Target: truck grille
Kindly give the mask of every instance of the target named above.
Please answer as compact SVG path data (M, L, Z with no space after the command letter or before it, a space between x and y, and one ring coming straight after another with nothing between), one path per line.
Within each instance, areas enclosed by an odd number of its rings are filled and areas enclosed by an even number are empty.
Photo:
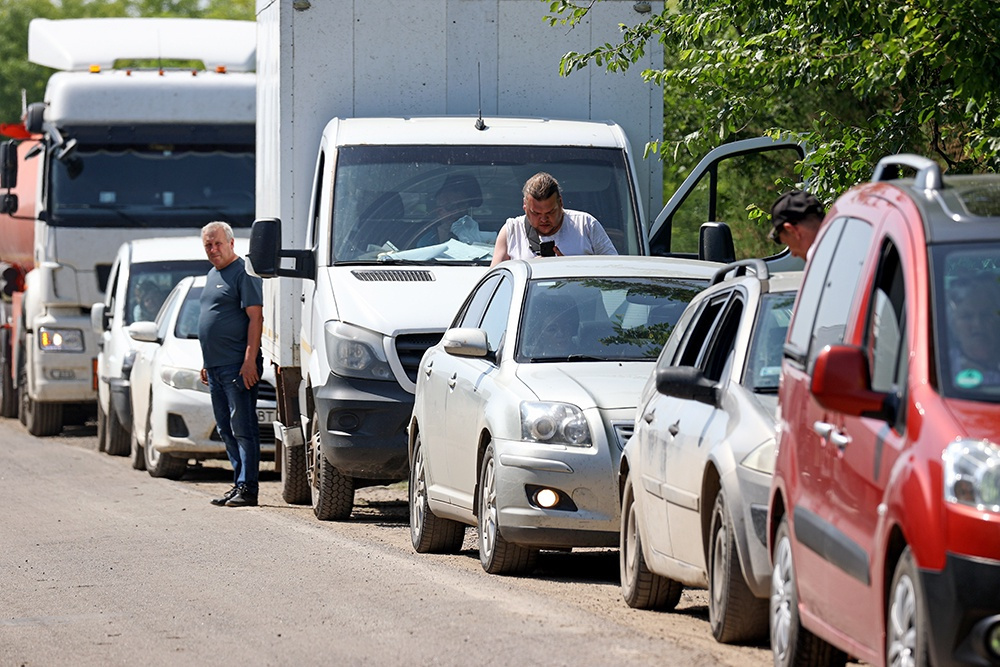
M424 352L432 346L437 344L443 336L443 332L434 332L432 333L409 334L397 335L395 342L396 352L400 362L408 378L415 384L417 380L419 365Z
M428 270L409 270L389 269L387 270L356 270L351 273L358 279L362 281L373 282L427 282L436 281L432 272Z

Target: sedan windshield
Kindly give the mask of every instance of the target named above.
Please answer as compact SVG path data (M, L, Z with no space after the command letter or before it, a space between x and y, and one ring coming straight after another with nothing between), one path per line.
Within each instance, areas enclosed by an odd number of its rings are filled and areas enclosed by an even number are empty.
M681 314L692 298L707 285L704 281L661 278L630 277L600 278L587 278L531 281L528 287L515 356L519 362L591 361L596 360L655 360Z
M1000 243L934 246L931 253L935 279L933 312L935 316L935 351L940 371L939 384L942 395L981 401L1000 402Z

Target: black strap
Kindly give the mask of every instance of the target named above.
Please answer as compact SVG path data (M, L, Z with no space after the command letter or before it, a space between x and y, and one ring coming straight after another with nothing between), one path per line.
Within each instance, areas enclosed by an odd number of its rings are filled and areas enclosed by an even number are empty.
M536 228L535 229L525 217L524 223L525 231L530 250L537 256L541 253L540 245L540 238Z

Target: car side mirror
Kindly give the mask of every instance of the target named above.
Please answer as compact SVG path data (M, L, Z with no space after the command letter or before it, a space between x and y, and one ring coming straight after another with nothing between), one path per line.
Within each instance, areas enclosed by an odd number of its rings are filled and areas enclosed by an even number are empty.
M817 401L824 408L851 416L879 418L890 422L893 418L889 394L873 391L870 386L870 376L868 360L864 350L858 347L842 345L826 346L818 355L813 368L810 390Z
M691 366L668 366L655 370L655 385L658 392L665 395L672 396L686 400L694 400L717 408L719 399L719 388L717 383L705 377L702 370Z
M128 333L131 338L137 341L144 342L159 343L161 342L157 334L157 326L155 322L143 321L138 321L128 326Z
M489 353L486 331L476 328L454 328L446 331L442 339L444 349L447 353L455 356L476 357L486 357Z

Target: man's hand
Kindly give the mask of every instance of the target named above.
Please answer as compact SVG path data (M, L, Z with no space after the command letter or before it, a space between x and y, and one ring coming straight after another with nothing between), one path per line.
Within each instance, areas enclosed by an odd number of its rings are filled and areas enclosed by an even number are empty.
M253 361L249 361L245 360L241 367L239 374L243 380L245 388L249 390L252 387L259 381L259 376L257 370L256 363Z

